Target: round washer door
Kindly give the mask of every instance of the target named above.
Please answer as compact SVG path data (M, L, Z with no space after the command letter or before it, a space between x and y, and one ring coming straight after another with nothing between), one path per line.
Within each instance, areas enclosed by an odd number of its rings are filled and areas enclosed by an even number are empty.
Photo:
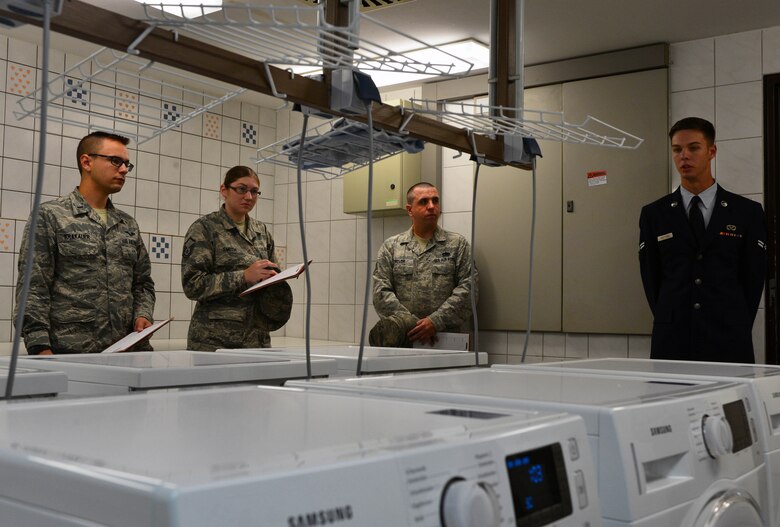
M729 489L715 494L704 506L691 527L762 527L763 525L758 504L750 494L740 489Z

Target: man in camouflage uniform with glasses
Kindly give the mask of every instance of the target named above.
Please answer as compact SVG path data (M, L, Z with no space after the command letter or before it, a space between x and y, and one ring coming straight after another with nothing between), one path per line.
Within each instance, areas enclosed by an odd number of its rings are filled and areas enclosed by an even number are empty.
M98 353L130 332L142 330L152 324L155 299L150 260L136 221L128 214L115 208L108 196L120 191L133 165L129 160L127 145L130 139L110 133L95 132L83 137L77 148L77 160L81 177L79 186L70 194L41 205L36 231L33 269L22 331L28 354ZM21 244L16 295L18 308L25 266L30 222L28 221ZM146 341L135 346L135 350L152 350Z
M408 231L388 238L380 248L373 276L373 304L381 319L370 332L369 342L372 346L409 347L416 341L433 345L439 332L468 332L471 313L471 249L463 236L437 227L441 209L437 188L428 183L418 183L407 191L407 211L412 220L412 226Z

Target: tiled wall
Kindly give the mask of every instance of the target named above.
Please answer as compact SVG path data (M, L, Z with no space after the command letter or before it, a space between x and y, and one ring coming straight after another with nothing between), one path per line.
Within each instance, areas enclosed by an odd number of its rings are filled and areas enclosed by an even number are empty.
M148 142L129 145L130 156L136 167L127 180L122 191L113 197L114 205L136 217L150 254L157 296L154 318L175 317L175 321L158 332L157 338L186 338L193 303L182 293L180 273L182 239L190 224L201 215L215 210L220 206L219 186L226 170L237 164L253 165L250 159L258 146L275 141L276 114L273 110L234 100L215 108ZM3 117L0 132L0 343L12 339L12 308L17 272L16 257L25 223L29 215L35 174L40 123L32 117L19 121L14 115L18 100L40 82L40 49L34 44L0 35L0 113ZM43 201L71 192L79 182L75 153L79 139L88 133L85 126L59 124L52 121L48 127ZM273 218L275 184L272 168L262 165L256 168L260 174L262 196L252 214L269 223ZM118 86L109 76L101 75L104 85L93 84L66 100L65 104L90 110L92 92L113 94L114 89L133 94L132 87ZM53 49L50 54L50 80L82 59ZM153 101L169 119L174 119L179 109L171 107L162 93ZM123 111L122 99L117 94L115 111L118 117ZM76 121L87 123L88 115L72 113ZM122 126L132 129L133 123L123 122ZM63 108L51 107L55 113ZM101 110L103 117L111 111Z
M173 315L177 319L163 337L185 338L192 305L183 295L180 284L180 254L183 233L195 218L218 207L218 185L225 170L238 162L247 164L255 149L244 144L246 126L256 129L258 146L301 133L302 117L287 110L276 111L234 101L151 142L130 150L138 168L114 202L135 216L151 249L158 298L155 318ZM693 114L713 119L719 134L716 176L726 188L761 201L763 176L760 75L780 71L780 28L774 28L672 45L670 120ZM342 213L342 181L304 175L303 195L308 254L315 262L311 267L312 293L311 338L355 342L360 338L366 259L366 219ZM36 47L17 40L0 38L0 102L5 109L1 135L0 177L0 343L11 337L11 305L16 275L14 250L18 250L22 226L28 215L33 171L35 122L17 122L11 113L17 97L14 85L28 86L20 69L36 66ZM262 197L254 213L272 227L277 246L286 247L288 266L303 261L298 222L298 202L295 169L260 164ZM527 361L610 356L648 357L650 339L646 336L546 333L531 333ZM443 151L442 226L470 237L473 167L465 155L453 160L454 152ZM49 129L45 195L52 197L70 191L79 180L72 158L83 129L53 126ZM515 332L480 332L480 347L489 353L492 362L518 362L522 352L526 334ZM371 258L375 257L382 240L409 228L408 216L373 219ZM292 282L296 303L289 323L274 335L304 336L304 276ZM753 331L757 350L763 355L763 308ZM421 97L417 89L385 94L386 99ZM52 70L77 59L54 52ZM373 307L369 307L368 328L377 320ZM670 189L679 183L674 176Z

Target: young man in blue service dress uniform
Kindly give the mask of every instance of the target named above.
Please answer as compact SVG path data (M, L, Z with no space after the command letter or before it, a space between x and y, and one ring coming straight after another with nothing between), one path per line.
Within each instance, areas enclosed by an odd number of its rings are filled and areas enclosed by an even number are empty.
M644 207L641 212L639 255L641 272L645 293L654 317L650 358L750 363L755 363L752 341L752 330L763 289L767 262L765 217L760 204L730 192L717 184L712 175L711 162L716 154L714 125L704 119L689 117L675 123L669 134L674 161L681 178L681 185L676 191Z

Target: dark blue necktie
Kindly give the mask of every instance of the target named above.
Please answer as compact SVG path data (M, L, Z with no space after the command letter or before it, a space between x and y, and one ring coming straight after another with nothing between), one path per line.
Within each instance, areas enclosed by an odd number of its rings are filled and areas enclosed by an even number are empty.
M701 202L700 196L694 196L691 201L689 213L689 221L698 246L701 247L703 243L705 235L705 225L703 215L699 205Z

